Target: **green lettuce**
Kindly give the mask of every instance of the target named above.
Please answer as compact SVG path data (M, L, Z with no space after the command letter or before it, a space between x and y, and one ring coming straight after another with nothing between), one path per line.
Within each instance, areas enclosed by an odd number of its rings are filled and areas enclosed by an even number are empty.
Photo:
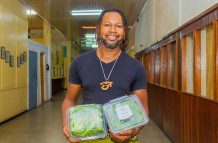
M101 107L100 105L87 105L85 106L78 106L69 111L69 118L70 116L69 122L70 128L70 132L73 137L81 137L79 138L89 137L94 135L99 134L104 132L104 121L102 112Z
M144 111L139 104L135 100L131 100L131 98L127 99L121 100L118 102L113 102L109 104L107 104L104 108L105 111L107 115L107 120L109 125L112 129L115 132L119 132L123 130L133 128L139 126L143 124L145 124L145 116ZM123 106L128 106L131 111L132 115L130 118L126 119L119 119L116 109L117 107L121 107Z

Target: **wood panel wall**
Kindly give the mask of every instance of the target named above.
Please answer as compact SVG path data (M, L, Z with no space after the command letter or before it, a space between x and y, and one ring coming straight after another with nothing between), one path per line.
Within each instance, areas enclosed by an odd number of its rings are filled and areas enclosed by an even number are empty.
M217 143L218 141L218 105L217 103L198 96L194 96L190 94L184 93L182 93L181 96L181 116L182 114L181 123L182 128L181 133L181 142L184 143Z
M164 132L167 136L171 138L173 142L180 143L218 143L218 133L217 135L218 127L218 103L198 96L194 96L191 94L179 92L175 90L169 89L152 84L148 84L149 106L150 116Z
M215 30L214 35L214 37L215 41L214 39L215 51L215 55L216 59L215 64L216 65L215 68L216 73L215 76L215 89L218 89L218 20L217 20L213 22L213 25L215 29L214 32ZM215 100L218 101L218 90L215 90Z
M218 143L218 3L217 5L205 12L196 19L194 19L166 36L160 41L136 55L139 58L143 61L148 78L148 84L149 106L150 116L172 141L178 143ZM193 35L191 39L193 39L193 55L190 62L193 62L193 73L190 74L190 70L188 67L188 48L192 45L188 45L190 35ZM201 79L202 75L202 60L206 60L206 81ZM188 73L190 78L193 78L193 93L188 93ZM206 44L202 46L201 30L206 30L206 34L205 38ZM206 82L206 95L202 95L202 82ZM202 57L201 48L206 45L206 57ZM162 69L166 61L166 71Z
M195 44L194 45L194 74L195 72L194 77L194 81L196 84L194 90L194 94L196 95L200 95L201 93L201 77L200 79L201 75L201 35L199 30L195 30L194 33Z

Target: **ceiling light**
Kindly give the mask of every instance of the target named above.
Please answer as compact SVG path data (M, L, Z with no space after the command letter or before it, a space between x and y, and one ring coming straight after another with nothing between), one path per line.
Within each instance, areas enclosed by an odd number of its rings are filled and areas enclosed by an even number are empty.
M33 10L28 10L26 11L27 15L36 15L37 13Z
M100 15L102 11L103 10L72 10L71 14L74 16L87 16L96 15Z
M96 29L96 26L82 26L83 29Z

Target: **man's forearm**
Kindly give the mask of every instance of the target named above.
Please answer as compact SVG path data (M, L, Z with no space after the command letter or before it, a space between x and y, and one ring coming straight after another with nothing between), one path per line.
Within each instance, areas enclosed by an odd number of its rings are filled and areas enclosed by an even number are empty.
M145 89L141 89L143 90L138 90L133 92L133 94L134 94L138 97L142 104L147 115L148 117L149 115L148 103L148 99L147 90Z
M67 123L67 118L66 113L67 115L67 110L68 108L76 105L76 103L69 99L65 98L62 104L62 122L64 127Z

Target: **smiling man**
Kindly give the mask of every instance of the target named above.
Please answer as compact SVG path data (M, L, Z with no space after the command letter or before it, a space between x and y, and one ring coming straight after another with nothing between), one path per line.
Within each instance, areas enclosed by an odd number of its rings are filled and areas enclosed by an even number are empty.
M70 68L70 75L69 79L68 90L62 105L63 130L64 134L71 143L75 143L70 139L69 133L67 132L66 111L68 108L75 105L81 89L83 90L83 104L103 104L108 102L113 99L126 95L131 94L137 95L144 107L146 113L148 114L147 93L147 83L146 78L145 71L141 63L134 59L129 56L123 52L128 42L128 37L127 33L128 27L126 19L122 11L118 9L110 9L102 12L100 16L98 21L96 30L97 36L97 40L99 47L98 49L84 54L75 59ZM110 136L104 139L86 141L84 142L97 143L117 143L121 142L130 143L138 143L136 136L139 132L142 127L131 129L117 134L112 133L109 128Z

